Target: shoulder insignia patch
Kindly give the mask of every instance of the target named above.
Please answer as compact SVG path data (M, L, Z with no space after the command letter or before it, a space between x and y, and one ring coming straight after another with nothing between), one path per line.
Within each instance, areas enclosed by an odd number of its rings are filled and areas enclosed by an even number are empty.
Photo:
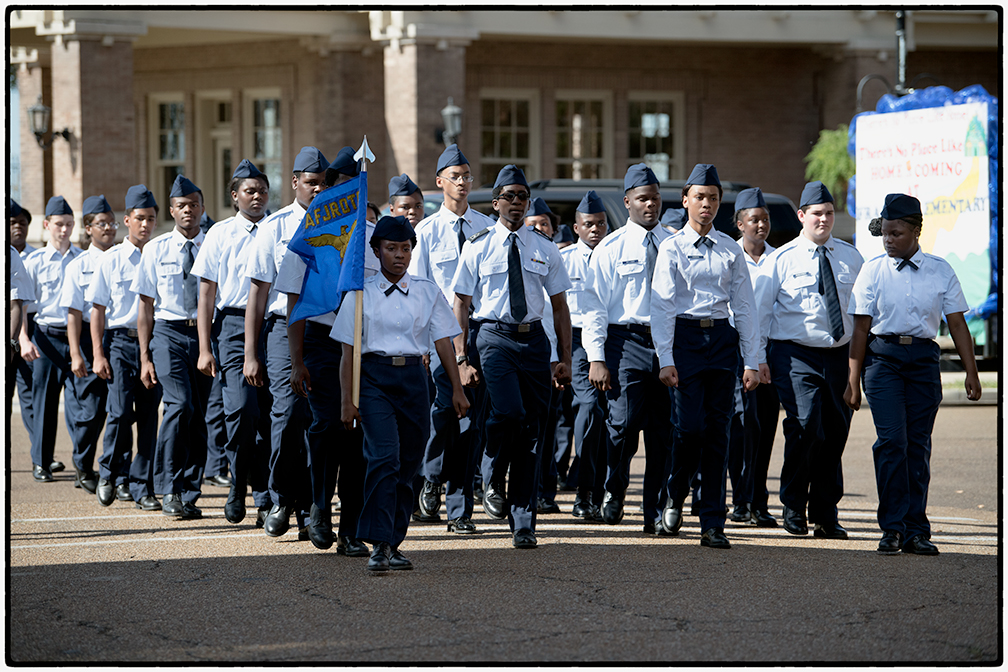
M468 242L473 242L483 237L491 231L491 227L488 227L480 231L468 238Z

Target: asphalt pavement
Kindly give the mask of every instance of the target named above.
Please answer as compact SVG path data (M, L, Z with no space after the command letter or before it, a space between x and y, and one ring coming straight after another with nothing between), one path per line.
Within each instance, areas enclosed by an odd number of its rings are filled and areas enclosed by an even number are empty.
M442 524L412 524L402 550L415 564L414 571L368 576L365 558L349 559L296 540L296 529L275 540L253 526L255 508L248 497L250 517L236 526L222 518L227 490L208 486L199 502L205 518L184 523L119 502L106 509L73 483L69 441L61 417L56 456L69 466L49 485L33 482L27 435L16 413L10 425L8 484L7 662L35 664L220 663L365 665L376 664L611 664L766 663L993 664L1004 660L1001 608L999 412L998 406L943 406L935 423L929 513L939 557L877 555L876 490L870 453L875 434L869 410L856 412L844 458L845 493L839 515L851 539L830 541L728 523L729 551L701 548L697 518L688 516L679 538L644 536L640 508L643 452L635 458L625 520L619 525L585 524L569 515L574 493L560 494L561 514L539 517L536 550L513 550L505 521L492 521L477 504L474 519L480 533L469 538L449 535ZM783 442L779 430L770 471L771 513L781 515L777 495Z

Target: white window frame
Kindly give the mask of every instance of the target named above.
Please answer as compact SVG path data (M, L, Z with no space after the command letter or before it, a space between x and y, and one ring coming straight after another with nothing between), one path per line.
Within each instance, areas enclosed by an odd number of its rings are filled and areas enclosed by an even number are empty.
M168 166L181 166L183 175L185 173L186 157L186 137L191 131L191 110L187 109L184 92L166 92L148 95L148 170L149 176L148 187L155 196L159 207L159 217L162 222L171 221L167 202L162 203L172 185L164 183L163 169ZM181 159L176 161L162 160L160 152L160 106L169 103L182 104L184 124L182 130Z
M284 130L284 123L285 115L291 114L289 106L283 97L281 87L264 87L263 88L243 89L242 94L242 113L243 147L244 155L235 155L233 149L232 158L236 165L243 158L248 158L269 176L265 160L254 156L255 143L254 110L254 101L262 99L276 99L280 101L280 122L277 126L280 130L281 145L278 158L269 160L279 163L279 170L277 174L270 177L270 209L274 212L285 206L283 177L286 173L285 168L285 156L287 140Z
M485 99L500 100L525 101L529 103L529 157L521 161L527 162L527 168L522 168L529 182L540 179L541 171L541 121L540 90L531 88L504 88L484 87L479 90L480 108L478 117L479 121L479 134L478 138L480 155L481 169L484 163L495 163L509 158L520 167L523 165L513 160L517 157L487 157L482 155L482 104Z
M671 102L673 106L673 113L670 121L673 152L669 159L669 179L685 179L687 175L685 162L685 94L681 91L629 91L627 97L627 129L630 133L629 105L633 102ZM629 156L629 137L628 139L628 152L627 167L642 161L644 157Z
M613 92L594 89L585 90L565 89L557 89L555 93L554 107L550 114L555 131L559 131L555 103L561 101L577 102L582 101L601 101L603 106L602 132L603 130L602 156L598 159L592 159L590 163L596 163L600 166L599 175L602 179L614 177L613 163L614 159L614 145ZM552 150L555 167L568 163L573 163L574 159L568 159L557 156L555 144Z

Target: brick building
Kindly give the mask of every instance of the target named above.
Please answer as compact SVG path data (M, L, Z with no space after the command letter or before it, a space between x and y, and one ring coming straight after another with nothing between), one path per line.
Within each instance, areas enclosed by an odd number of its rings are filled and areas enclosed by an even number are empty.
M433 189L433 167L441 150L442 110L450 96L463 110L462 146L479 182L490 182L501 164L519 163L531 178L621 177L627 165L646 159L660 175L682 179L696 161L716 163L723 178L744 181L796 198L804 181L804 158L821 130L848 122L856 110L856 88L864 75L879 74L896 84L895 13L881 10L461 11L113 10L108 9L16 10L8 13L11 54L24 108L40 99L52 109L52 129L70 129L69 142L57 137L48 150L39 149L22 109L20 128L8 129L21 135L21 190L23 205L40 214L48 197L61 192L77 210L86 195L103 192L118 211L128 185L143 181L156 193L167 226L167 191L176 173L187 175L203 188L210 216L221 219L231 212L225 188L234 165L248 157L271 176L273 209L291 201L290 168L301 145L317 144L331 159L342 145L357 146L365 133L375 154L371 200L382 201L389 176L407 171L423 189ZM955 90L978 83L1000 98L1000 9L907 12L907 79L927 73L918 86L940 83ZM885 85L875 80L865 87L863 108L872 110ZM30 239L41 239L40 216L33 223Z

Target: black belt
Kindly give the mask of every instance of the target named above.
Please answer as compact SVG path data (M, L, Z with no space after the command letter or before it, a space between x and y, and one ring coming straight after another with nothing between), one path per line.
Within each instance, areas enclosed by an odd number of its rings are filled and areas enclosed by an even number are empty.
M680 326L702 328L706 329L716 326L724 326L729 324L728 318L693 318L685 316L676 316L676 327Z
M160 320L158 321L170 326L179 328L197 327L197 319L185 319L183 320Z
M610 324L608 325L610 329L614 329L618 331L625 331L637 334L641 334L651 336L651 326L647 324L630 323L628 324Z
M882 334L873 334L874 337L891 344L904 345L933 343L933 339L928 339L912 336L904 335Z
M131 338L138 338L138 330L134 328L124 328L117 328L109 329L109 333L120 335L124 335Z
M240 308L230 307L228 308L221 309L217 312L222 316L238 316L245 317L245 308Z
M422 364L422 356L389 356L379 355L375 353L366 353L361 356L362 362L377 363L398 367L409 366L416 366Z
M37 327L45 334L63 338L67 338L67 327L54 327L41 324L37 324Z
M491 320L483 320L479 322L483 325L489 326L513 333L530 333L536 330L541 330L541 321L537 320L532 322L515 324Z

